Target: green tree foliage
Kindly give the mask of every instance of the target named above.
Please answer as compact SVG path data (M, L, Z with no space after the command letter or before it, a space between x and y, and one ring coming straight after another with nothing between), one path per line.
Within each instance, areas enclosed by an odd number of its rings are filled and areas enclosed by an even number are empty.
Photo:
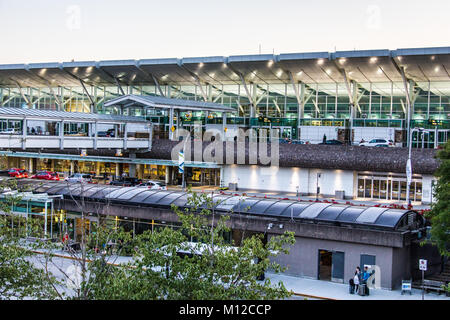
M449 246L450 242L450 141L446 143L443 149L438 152L438 157L441 162L440 166L435 175L438 179L435 189L435 195L436 202L432 204L432 208L427 217L431 219L431 240L438 248L442 255L450 256L450 250Z
M234 247L225 240L224 234L230 230L228 226L229 216L215 214L213 208L213 200L205 194L189 193L190 208L183 210L173 206L173 210L183 225L179 229L163 228L152 232L148 231L138 237L137 251L132 262L124 266L110 266L100 260L92 264L90 270L97 280L86 284L89 288L89 299L190 299L199 300L216 299L220 300L237 299L279 299L291 296L282 283L272 284L268 278L263 281L256 280L264 271L270 269L276 272L284 270L279 264L273 262L270 258L279 254L288 254L288 246L295 242L293 234L288 232L283 235L273 237L265 244L261 236L248 237L243 240L240 247Z
M52 287L58 282L53 276L47 273L42 269L36 268L30 259L33 255L31 248L27 248L21 241L29 230L41 228L41 226L26 224L25 218L12 214L12 207L19 202L21 198L13 193L1 199L0 206L0 299L51 299L55 297L55 292ZM0 183L0 192L18 190L14 180L8 180Z

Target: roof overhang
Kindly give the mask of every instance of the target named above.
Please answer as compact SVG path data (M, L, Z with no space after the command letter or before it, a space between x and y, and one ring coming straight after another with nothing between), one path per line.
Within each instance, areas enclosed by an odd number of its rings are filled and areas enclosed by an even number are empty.
M216 103L195 101L178 99L166 98L158 96L129 95L128 95L125 95L105 102L104 106L107 107L111 106L134 107L138 106L159 109L174 109L181 110L225 112L235 112L235 109Z

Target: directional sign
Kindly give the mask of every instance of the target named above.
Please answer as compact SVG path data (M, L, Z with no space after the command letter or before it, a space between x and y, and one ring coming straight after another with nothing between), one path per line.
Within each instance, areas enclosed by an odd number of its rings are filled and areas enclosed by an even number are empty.
M427 260L421 259L419 261L419 270L426 271L427 269Z
M181 149L181 151L179 151L179 173L183 173L184 171L184 153Z

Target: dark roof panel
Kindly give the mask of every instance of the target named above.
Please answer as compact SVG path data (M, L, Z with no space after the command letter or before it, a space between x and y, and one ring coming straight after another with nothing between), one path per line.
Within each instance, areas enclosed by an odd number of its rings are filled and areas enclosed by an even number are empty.
M342 222L350 223L354 223L359 216L366 208L367 207L348 207L337 217L337 221Z
M340 214L347 208L350 206L342 205L333 205L324 209L317 217L318 220L331 221L335 221Z
M253 215L263 215L286 219L292 218L315 223L327 222L369 228L375 227L395 230L399 228L399 223L407 214L415 214L413 224L421 220L415 211L394 209L378 207L352 206L313 202L286 201L282 200L244 197L220 194L216 194L212 198L215 204L215 209L229 213L234 212ZM82 196L81 191L84 191L84 197L102 200L107 199L110 203L126 201L137 206L143 204L156 207L161 206L169 206L173 204L181 208L187 208L189 194L178 191L155 191L140 187L119 187L99 185L61 184L48 183L44 184L36 182L32 183L28 182L35 191L47 189L51 194L63 195L65 199L69 199L73 196Z

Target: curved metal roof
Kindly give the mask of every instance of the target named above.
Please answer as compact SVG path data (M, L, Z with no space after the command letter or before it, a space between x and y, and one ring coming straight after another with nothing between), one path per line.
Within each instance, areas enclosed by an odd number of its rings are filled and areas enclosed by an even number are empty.
M126 95L115 98L108 101L104 104L105 107L118 105L127 106L144 106L154 108L172 108L182 110L198 110L235 112L233 108L216 103L189 100L169 98L159 96L149 95L132 95Z
M414 215L413 222L421 218L415 211L373 207L353 206L338 204L292 201L271 199L253 198L242 196L219 195L212 195L213 206L216 211L289 219L296 221L319 223L330 223L340 225L350 225L369 228L376 228L397 230L402 221L409 223L410 214ZM52 182L35 185L34 190L42 193L62 195L66 198L81 196L80 189L85 188L84 197L96 200L111 201L111 203L125 203L129 205L171 208L171 204L181 207L189 207L188 200L189 195L185 192L173 191L160 191L150 190L145 187L121 187L106 185L85 185L81 188L79 184L70 185Z
M204 82L212 84L236 84L241 82L240 76L235 72L241 73L246 80L256 83L290 83L289 72L298 81L311 84L344 82L343 75L340 69L345 69L351 79L361 84L391 82L401 83L402 78L395 65L404 67L408 78L415 81L425 90L429 81L450 81L450 77L447 71L450 67L450 47L420 48L389 50L363 50L328 52L289 53L277 55L272 54L182 58L143 59L138 60L85 61L54 63L10 64L0 66L0 86L15 86L19 82L22 86L47 87L49 82L57 86L79 86L81 80L90 85L107 86L116 86L116 81L129 85L155 85L155 80L162 84L193 84L197 82L196 77ZM438 94L448 94L450 91L447 86L441 89L431 87ZM403 95L403 90L400 84L396 92ZM379 92L385 92L380 87Z
M49 110L39 109L31 109L8 107L0 107L0 117L4 117L22 119L26 118L30 120L34 119L38 120L47 119L54 120L79 121L87 121L112 122L143 123L147 121L145 119L131 116L113 115L93 113L75 112L69 112Z

